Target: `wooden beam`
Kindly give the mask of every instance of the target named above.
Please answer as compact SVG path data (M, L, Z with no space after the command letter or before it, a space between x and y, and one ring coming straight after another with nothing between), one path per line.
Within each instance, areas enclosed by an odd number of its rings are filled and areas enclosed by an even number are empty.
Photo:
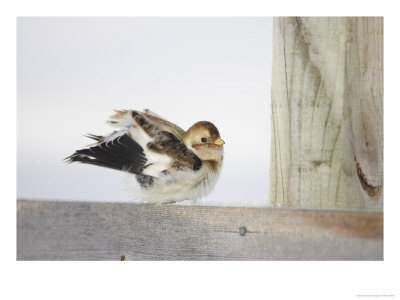
M252 208L195 207L171 205L166 206L144 205L125 203L99 203L17 200L17 260L24 260L383 260L383 213L378 213Z
M277 207L366 210L364 211L383 211L383 18L345 17L300 18L288 17L276 17L274 21L273 45L272 100L271 180L270 199Z

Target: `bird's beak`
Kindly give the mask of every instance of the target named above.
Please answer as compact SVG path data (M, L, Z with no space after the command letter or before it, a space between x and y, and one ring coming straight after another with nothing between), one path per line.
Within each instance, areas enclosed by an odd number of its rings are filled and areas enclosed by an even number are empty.
M226 143L220 138L217 138L214 142L215 145L221 146Z

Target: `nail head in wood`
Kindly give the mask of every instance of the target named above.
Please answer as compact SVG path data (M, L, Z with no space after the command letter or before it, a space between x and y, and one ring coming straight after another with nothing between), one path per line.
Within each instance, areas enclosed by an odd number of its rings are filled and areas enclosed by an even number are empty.
M246 232L246 227L242 226L243 227L239 227L239 232L240 236L244 236Z

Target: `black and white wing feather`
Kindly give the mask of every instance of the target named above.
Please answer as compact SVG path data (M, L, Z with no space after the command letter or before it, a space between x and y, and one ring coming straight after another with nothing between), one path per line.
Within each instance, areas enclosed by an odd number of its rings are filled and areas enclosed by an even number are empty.
M128 172L136 174L139 174L146 164L146 158L142 147L126 134L120 135L113 139L108 141L104 141L104 137L89 135L88 136L100 142L96 145L89 148L78 150L73 154L67 158L67 162L78 162L95 165Z

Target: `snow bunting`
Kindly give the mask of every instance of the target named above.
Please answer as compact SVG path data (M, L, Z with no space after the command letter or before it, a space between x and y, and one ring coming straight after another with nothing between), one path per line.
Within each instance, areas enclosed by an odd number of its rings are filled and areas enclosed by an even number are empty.
M134 110L117 110L107 123L119 129L105 136L101 136L89 134L87 137L94 139L96 143L77 151L65 159L69 162L78 162L96 165L119 170L135 174L137 181L140 185L141 189L139 200L155 203L171 203L184 200L196 200L208 194L214 186L221 170L223 159L223 146L224 142L220 137L219 131L211 122L201 121L194 124L186 132L178 126L147 110L141 112Z

